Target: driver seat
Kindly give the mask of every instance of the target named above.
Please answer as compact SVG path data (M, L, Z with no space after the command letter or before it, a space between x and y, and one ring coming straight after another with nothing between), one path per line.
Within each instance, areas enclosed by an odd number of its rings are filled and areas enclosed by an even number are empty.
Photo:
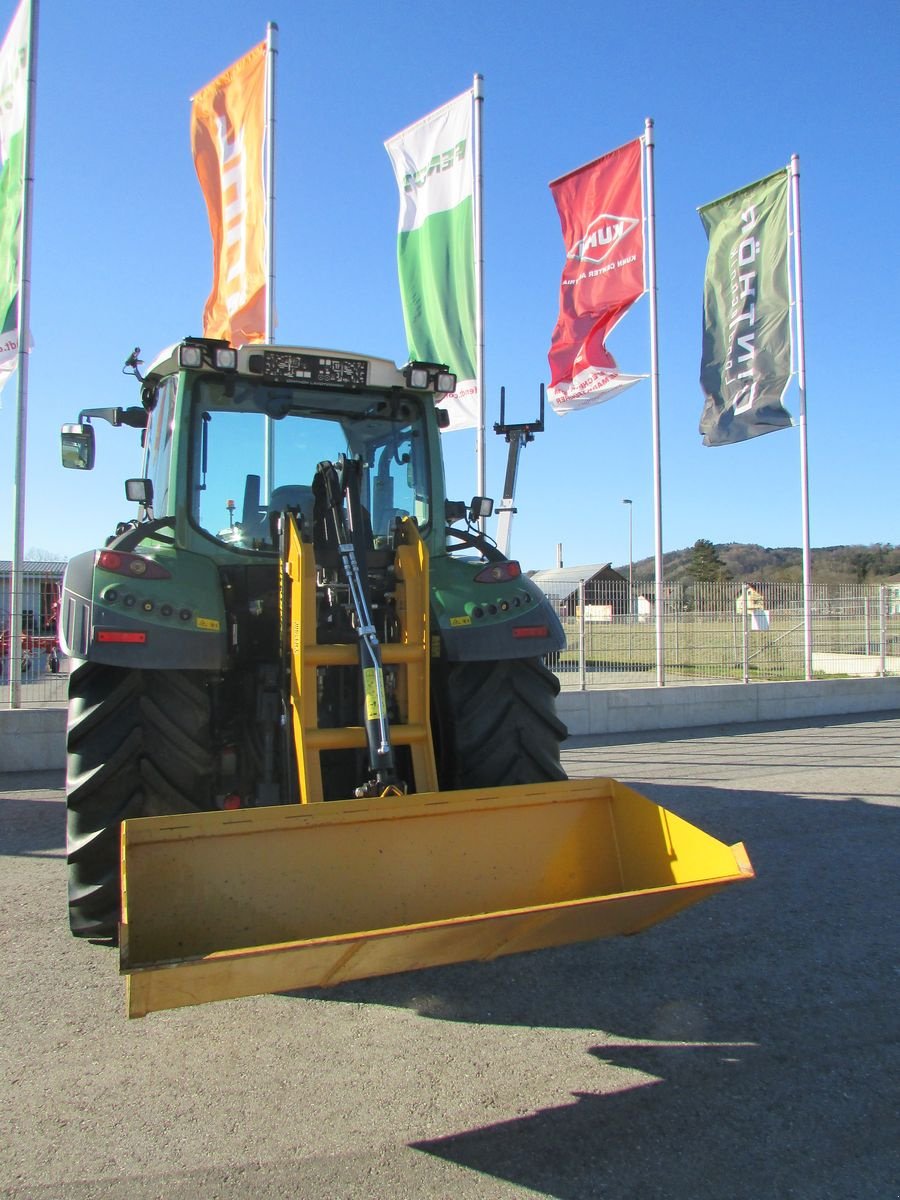
M298 511L302 518L303 526L307 532L311 531L313 526L314 496L312 487L308 485L290 484L277 487L272 491L269 503L269 512L286 512L290 510Z

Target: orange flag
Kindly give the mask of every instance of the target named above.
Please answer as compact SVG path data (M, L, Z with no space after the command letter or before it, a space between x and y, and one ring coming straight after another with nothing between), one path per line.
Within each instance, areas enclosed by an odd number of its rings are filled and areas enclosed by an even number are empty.
M192 153L207 207L213 244L213 286L204 310L204 336L225 339L234 345L265 340L266 260L264 158L266 45L263 41L193 97L191 128Z

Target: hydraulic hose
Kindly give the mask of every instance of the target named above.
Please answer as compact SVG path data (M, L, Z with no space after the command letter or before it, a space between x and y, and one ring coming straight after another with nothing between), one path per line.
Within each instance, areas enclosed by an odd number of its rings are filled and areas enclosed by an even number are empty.
M352 533L348 531L344 515L345 503L353 531L359 535L363 525L359 497L358 465L342 458L340 473L333 463L325 461L318 464L317 470L322 479L327 512L347 584L357 632L360 668L362 673L364 696L363 724L366 732L369 768L373 776L357 789L357 795L377 795L405 790L397 777L391 740L380 646L371 614L365 579L360 569Z

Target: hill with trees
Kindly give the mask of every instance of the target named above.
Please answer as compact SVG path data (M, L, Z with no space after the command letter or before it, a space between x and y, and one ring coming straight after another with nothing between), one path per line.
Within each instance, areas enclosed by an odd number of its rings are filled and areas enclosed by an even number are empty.
M664 554L663 573L670 582L689 582L693 580L720 580L786 582L802 582L802 552L800 548L770 548L755 544L729 543L721 544L699 539L693 546ZM878 543L870 545L847 545L811 549L813 581L818 584L862 583L879 584L900 573L900 546ZM653 579L655 569L653 556L633 562L634 579ZM615 569L627 576L628 563Z

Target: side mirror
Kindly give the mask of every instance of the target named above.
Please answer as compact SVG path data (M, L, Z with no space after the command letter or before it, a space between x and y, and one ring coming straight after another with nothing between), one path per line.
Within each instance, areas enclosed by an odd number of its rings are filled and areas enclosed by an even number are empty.
M470 524L483 518L487 518L491 516L493 512L493 499L488 497L476 496L471 499L468 514Z
M95 450L94 429L90 424L68 424L61 427L61 459L63 468L82 470L91 470L94 465Z
M146 508L152 507L153 499L153 488L152 481L148 478L134 478L125 480L126 499L139 504Z

